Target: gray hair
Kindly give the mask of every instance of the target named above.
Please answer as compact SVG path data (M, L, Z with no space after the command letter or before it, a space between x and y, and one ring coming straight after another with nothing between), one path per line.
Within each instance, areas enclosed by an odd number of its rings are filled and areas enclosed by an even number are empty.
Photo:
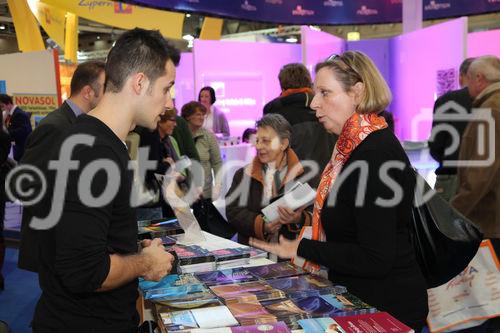
M488 82L492 83L500 81L500 60L498 57L491 55L482 56L475 59L471 64L469 70L470 75L482 74Z
M282 115L278 114L268 114L256 122L256 128L271 127L278 135L282 139L287 139L291 141L292 128L290 124Z

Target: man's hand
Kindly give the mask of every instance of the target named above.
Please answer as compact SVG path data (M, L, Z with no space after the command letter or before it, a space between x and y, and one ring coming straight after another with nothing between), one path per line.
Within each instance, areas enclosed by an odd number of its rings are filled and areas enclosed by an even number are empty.
M170 253L166 252L160 238L156 238L151 241L149 246L143 248L141 254L147 262L147 270L145 271L143 276L145 280L155 281L159 281L171 271L174 258Z

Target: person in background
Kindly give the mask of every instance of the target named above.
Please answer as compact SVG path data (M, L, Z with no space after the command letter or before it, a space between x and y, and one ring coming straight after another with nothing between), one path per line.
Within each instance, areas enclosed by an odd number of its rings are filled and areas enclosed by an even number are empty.
M368 56L358 51L348 51L340 55L333 55L317 65L314 87L315 94L311 105L321 123L328 132L339 135L332 157L322 175L314 205L311 237L292 240L281 238L279 243L269 243L253 238L249 243L284 258L295 258L298 265L303 257L305 269L316 272L327 268L329 279L335 283L346 286L347 290L381 311L386 311L419 333L425 324L428 312L427 286L415 256L415 252L410 240L410 228L416 177L406 154L397 138L388 128L384 118L378 115L390 102L391 94L383 77ZM386 173L380 172L382 168L388 168Z
M24 111L19 107L13 103L12 97L6 94L0 94L0 109L8 113L5 120L5 125L9 134L11 139L15 144L13 148L13 157L15 161L20 161L24 153L27 136L32 132L32 128L30 118L30 114Z
M246 128L242 135L242 142L245 143L249 143L253 145L255 145L256 141L256 134L257 132L255 128Z
M188 124L186 120L180 116L176 115L176 126L173 131L172 137L178 142L179 151L181 156L185 155L186 156L193 160L200 161L200 158L197 150L190 130Z
M276 114L267 114L256 123L257 130L256 143L257 155L249 165L236 171L230 188L226 196L226 215L229 223L234 226L238 233L238 242L247 245L249 237L253 237L263 240L277 240L277 235L283 235L289 239L295 239L303 226L311 224L311 214L303 209L294 211L285 206L278 208L279 218L273 221L266 221L261 211L266 206L275 198L285 192L304 171L296 154L290 146L292 128L283 116ZM239 192L244 185L248 184L248 191ZM244 195L243 206L241 200Z
M464 166L458 168L458 191L451 201L452 205L481 228L485 238L489 238L494 246L496 253L500 255L500 59L495 56L482 56L474 60L471 64L467 75L469 92L473 99L473 107L480 109L479 112L491 111L491 117L490 121L494 122L493 134L487 123L483 121L471 121L467 126L462 137L459 158L464 161L484 161L492 157L492 162L482 166ZM493 144L496 149L490 152ZM494 138L492 143L490 138ZM486 130L482 129L483 125Z
M3 234L4 229L5 207L6 198L5 185L5 179L10 169L11 168L7 165L7 161L11 146L10 138L7 132L2 128L0 128L0 291L4 290L4 278L2 274L2 270L4 261L5 253L5 242Z
M56 225L39 235L40 244L39 279L42 292L34 313L32 324L33 332L137 332L139 321L136 305L138 284L138 277L158 281L170 272L174 259L164 248L160 238L142 242L138 250L136 216L131 204L132 172L129 168L129 157L125 141L128 134L136 125L154 129L164 109L174 107L170 93L180 58L179 51L169 44L158 31L136 28L122 33L108 54L105 69L105 92L99 104L87 114L79 116L66 135L67 139L76 140L76 135L94 139L92 144L80 144L72 151L71 158L77 167L68 172L61 217ZM100 166L93 175L85 172L91 164ZM113 186L116 190L107 196L101 194ZM82 185L88 196L81 195ZM70 156L62 156L63 161Z
M47 153L59 145L66 131L76 120L79 115L87 113L96 107L102 97L104 90L105 72L105 63L100 61L89 61L79 65L73 74L70 85L71 91L70 97L57 109L49 113L39 124L27 139L25 152L20 162L22 164L31 165L47 173L50 154ZM21 236L18 261L19 268L37 272L37 259L39 251L35 235L36 231L28 226L34 216L43 217L37 210L37 206L23 206L23 213L21 227Z
M204 105L207 111L206 115L206 119L203 127L211 131L215 134L222 133L226 137L230 136L230 131L229 127L228 122L224 113L214 106L214 104L216 101L215 90L211 87L207 86L202 88L199 93L198 100L200 103Z
M308 183L315 188L319 184L320 174L328 162L337 138L335 134L328 133L319 122L310 106L313 97L311 77L308 70L303 64L297 63L291 63L282 67L278 76L281 89L280 96L266 104L264 108L264 115L271 113L276 113L281 115L292 125L291 147L297 155L300 161L310 160L315 162L319 168L318 171ZM307 171L308 166L304 165Z
M430 154L438 163L438 167L435 171L436 175L436 182L434 188L445 200L450 201L456 193L458 184L457 179L457 166L443 166L448 161L457 161L459 156L460 146L460 142L454 151L448 153L446 148L450 148L454 143L453 133L445 129L438 129L442 126L451 126L456 132L460 141L468 122L464 120L453 120L453 116L456 116L458 111L453 104L446 108L436 115L436 111L441 108L447 103L451 101L456 103L465 110L467 114L470 114L473 100L468 90L468 86L467 71L474 58L467 58L461 63L459 71L459 84L461 89L448 92L438 98L435 102L433 112L434 117L432 125L431 135L428 142Z
M218 175L222 165L220 150L215 135L207 129L203 127L206 113L206 109L204 105L198 102L193 101L184 105L181 110L181 115L187 122L192 134L200 158L200 162L203 168L204 176L204 180L202 198L193 204L193 212L203 230L210 231L211 229L209 217L213 208L212 200L217 200L220 194L221 184Z
M158 124L158 131L160 138L161 145L160 146L160 155L164 170L163 174L169 169L171 165L175 163L181 156L179 147L176 139L172 136L173 132L177 125L176 120L176 114L177 112L175 108L167 109L164 114L161 115Z

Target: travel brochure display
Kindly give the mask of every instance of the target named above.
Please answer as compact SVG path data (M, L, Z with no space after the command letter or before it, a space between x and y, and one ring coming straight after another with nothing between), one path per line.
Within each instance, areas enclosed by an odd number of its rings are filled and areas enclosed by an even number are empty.
M206 236L199 230L199 225L190 212L175 211L177 218L182 215L182 224L175 219L150 220L138 222L139 239L147 239L161 237L166 250L171 252L175 258L173 272L183 273L166 275L160 282L147 281L140 279L139 286L144 298L153 302L161 332L226 333L278 332L283 333L302 328L306 333L325 332L350 333L406 333L412 331L386 313L377 314L375 309L350 293L343 286L335 285L330 281L315 275L311 275L299 267L289 262L281 262L251 267L241 268L249 263L250 257L267 257L267 252L241 245L234 247L229 243L218 240L218 247L206 241ZM187 235L181 232L187 229Z
M287 332L282 325L272 326L280 322L290 330L294 330L304 328L306 332L324 332L331 327L359 318L359 325L375 325L375 321L382 326L392 324L401 328L405 326L388 315L376 315L376 309L351 294L342 286L335 285L330 281L321 277L309 274L287 261L254 267L229 269L190 274L168 275L159 282L140 281L140 288L145 298L153 302L163 332L216 332L246 332L259 332L258 327L282 330L276 332ZM385 333L366 330L361 332L337 331L339 333ZM246 326L251 327L247 331L233 330L233 328ZM397 332L393 329L390 333L409 332L402 330ZM331 317L335 318L335 323L330 322Z

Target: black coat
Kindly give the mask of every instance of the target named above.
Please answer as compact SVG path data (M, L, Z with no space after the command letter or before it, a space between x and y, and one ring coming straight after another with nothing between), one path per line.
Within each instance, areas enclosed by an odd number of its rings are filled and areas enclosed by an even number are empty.
M459 156L460 146L453 152L449 154L445 154L445 149L452 144L452 137L448 131L437 131L436 126L443 124L451 125L457 132L460 139L464 132L468 122L463 120L452 120L453 115L457 114L456 110L452 108L444 109L444 113L449 119L436 117L436 113L437 109L446 103L452 101L464 108L467 113L471 113L472 103L472 98L469 93L467 87L459 90L451 91L443 95L436 100L433 111L434 115L432 126L432 130L436 132L435 138L429 140L429 147L431 156L439 163L439 167L436 170L436 174L440 175L444 174L453 175L457 174L457 167L443 167L443 161L450 160L458 160Z
M335 283L346 286L349 291L379 310L386 311L411 327L424 325L428 310L426 284L416 260L409 233L415 184L415 176L405 152L392 132L387 128L371 134L354 150L343 168L326 200L320 217L326 236L326 242L313 241L305 239L301 241L298 250L298 255L329 268L329 278ZM386 207L375 203L376 198L391 199L396 194L379 175L379 171L386 161L395 161L404 166L403 170L392 168L389 175L402 191L402 198L397 205ZM355 163L367 162L368 170L366 181L360 181L367 188L362 202L356 205L356 196L362 192L362 185L358 189L358 181L363 179L358 168L347 176L343 182L338 180L345 176L345 171ZM332 204L326 204L333 198L333 193L337 193L337 200Z
M283 97L278 97L267 104L264 108L264 114L275 113L282 115L292 126L292 136L290 145L297 155L307 173L309 168L305 165L304 161L311 160L318 164L319 170L311 181L307 182L315 189L319 183L320 177L322 172L329 160L337 139L337 135L329 134L319 122L310 106L314 94L307 92L299 92Z
M29 136L27 140L25 153L20 163L34 166L40 169L45 175L48 168L48 164L53 152L60 144L67 129L76 121L76 117L69 105L65 102L57 109L51 112L45 117L41 121L34 131ZM46 206L42 212L39 205L24 206L21 229L21 238L18 263L19 268L37 272L38 252L35 231L28 226L33 216L44 217L49 212L44 210L51 208ZM40 189L37 183L34 188L37 192ZM45 198L44 202L50 201L50 198ZM52 185L47 187L52 190Z
M32 131L32 128L30 120L30 114L25 112L20 107L16 107L10 119L10 123L8 127L8 131L11 138L11 140L15 142L13 149L13 156L14 160L19 161L22 157L25 150L26 140L28 136Z

